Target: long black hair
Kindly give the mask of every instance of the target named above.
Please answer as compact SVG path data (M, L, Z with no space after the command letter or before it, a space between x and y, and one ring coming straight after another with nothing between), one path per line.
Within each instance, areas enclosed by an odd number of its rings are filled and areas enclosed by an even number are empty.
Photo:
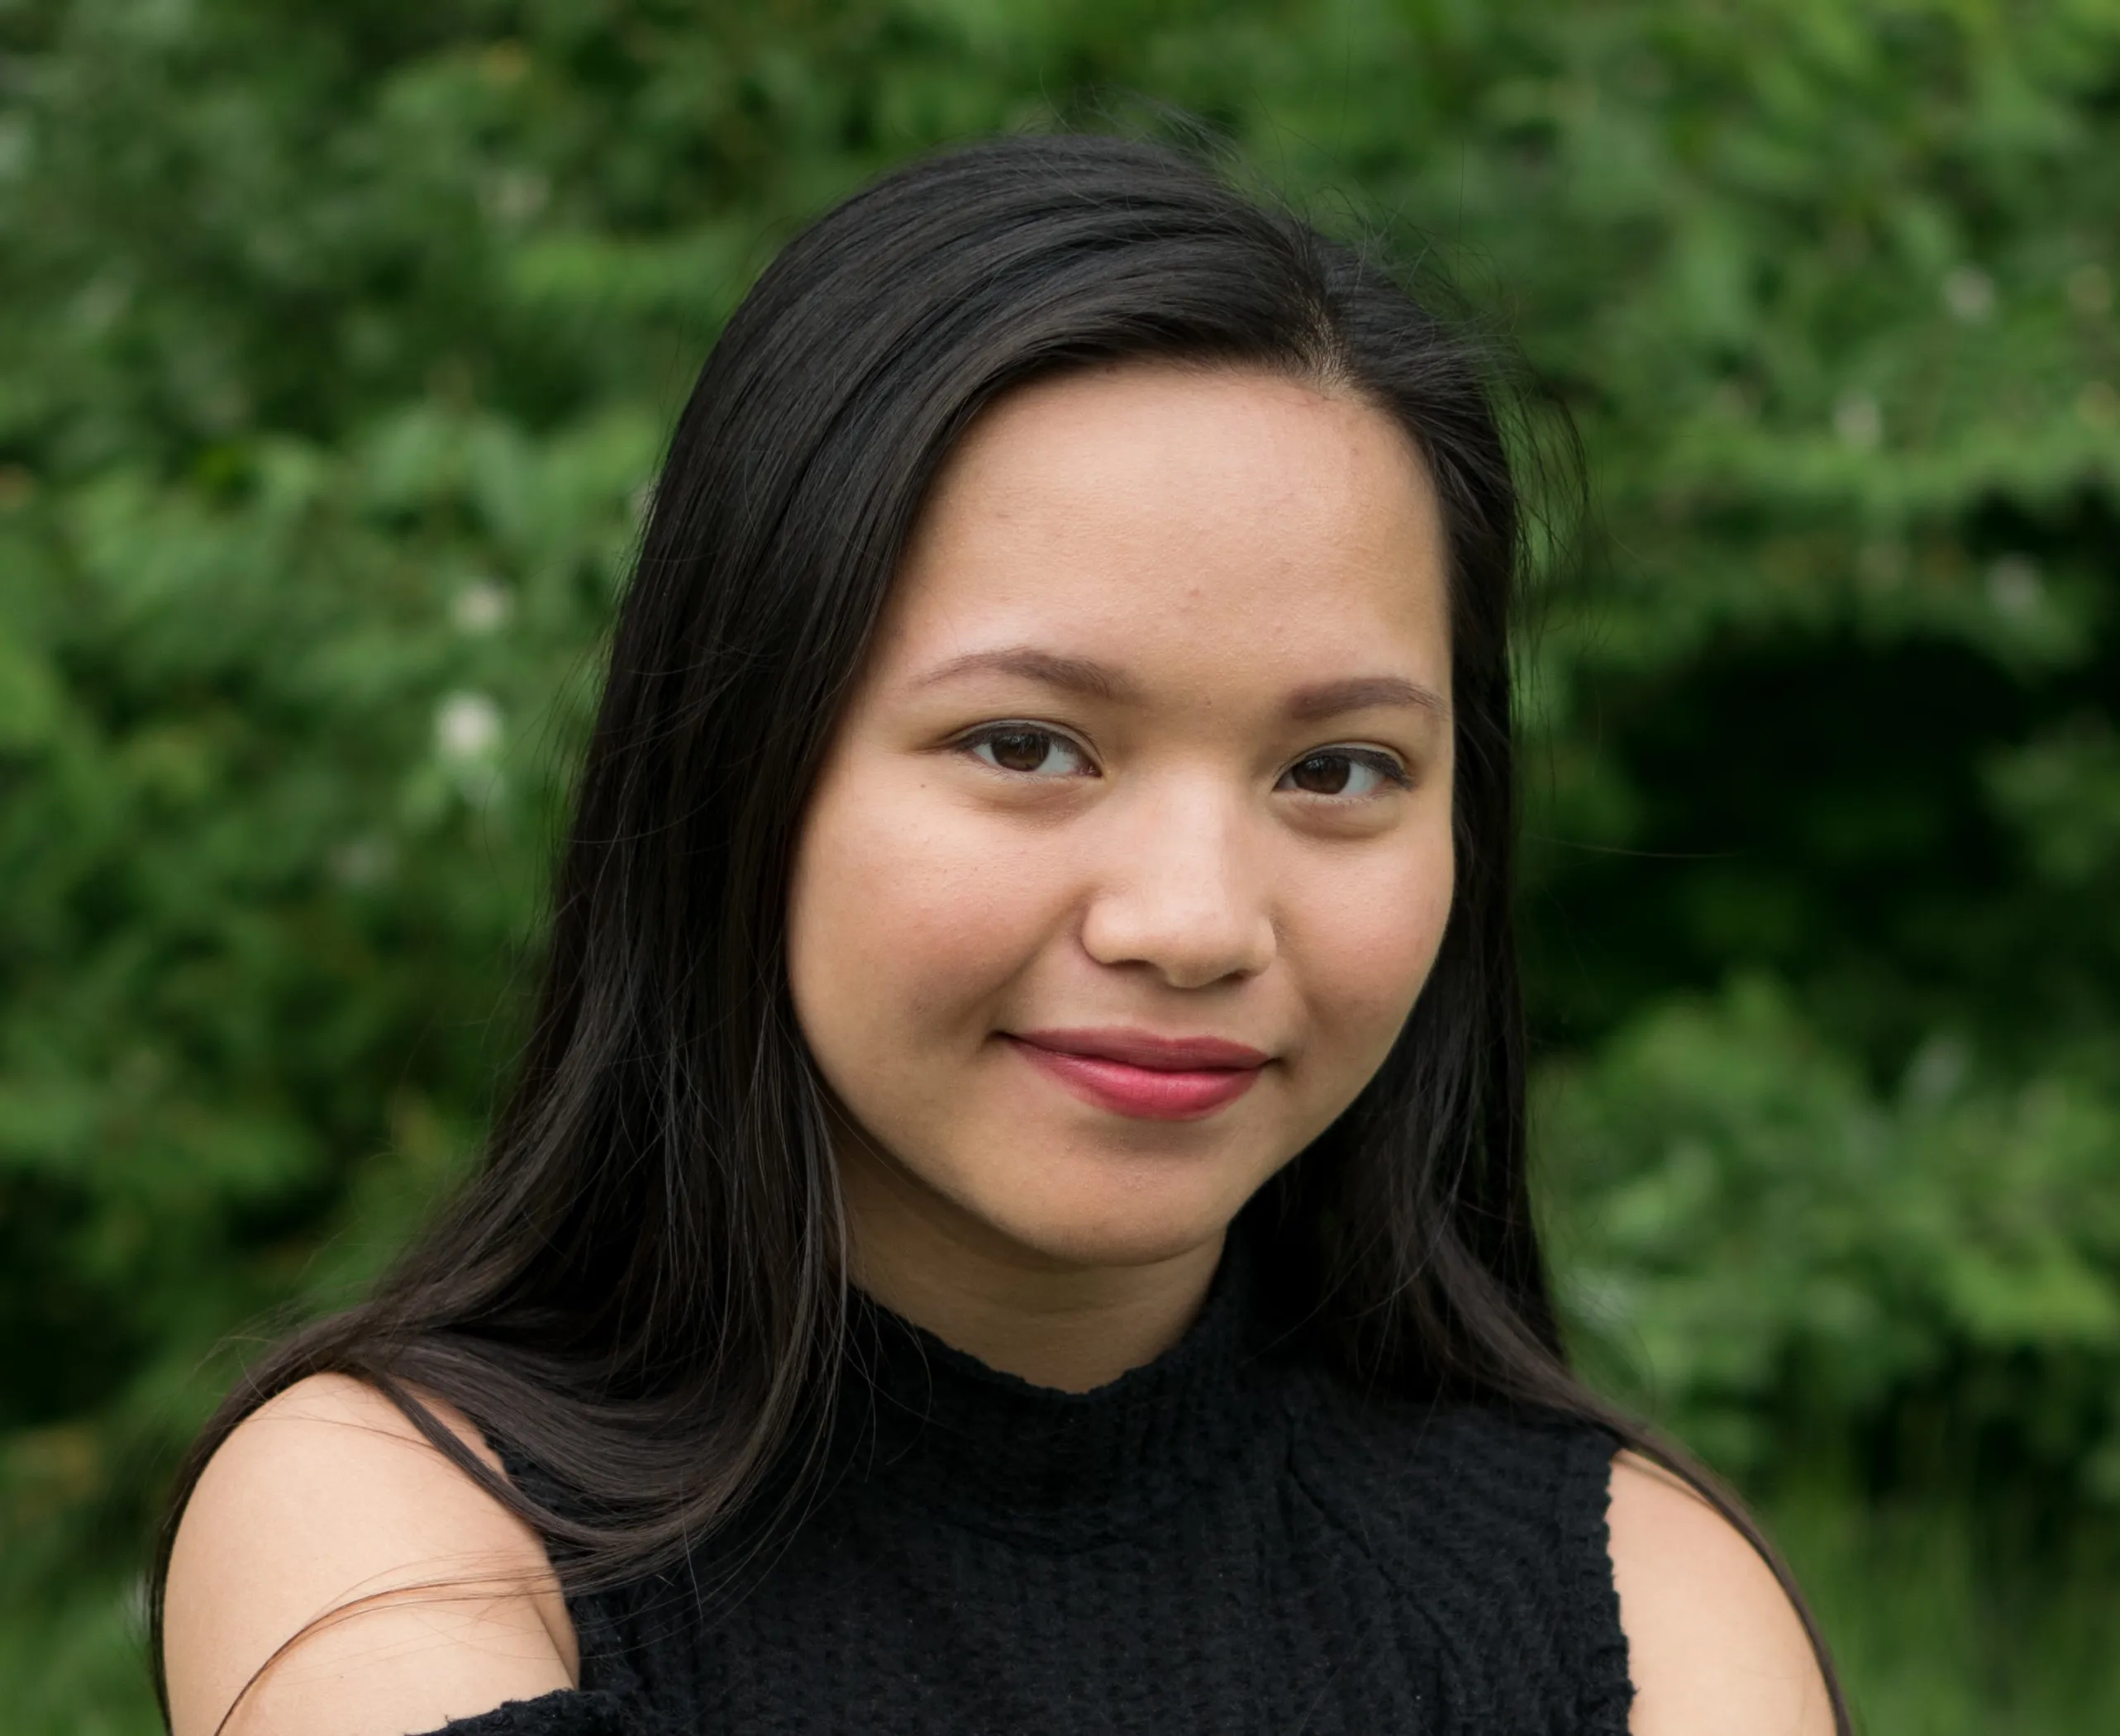
M481 1172L365 1304L285 1341L237 1385L181 1470L154 1581L158 1676L162 1586L181 1505L212 1452L259 1403L306 1375L336 1370L379 1386L460 1467L540 1529L569 1584L604 1583L667 1563L733 1516L819 1439L841 1355L846 1282L827 1096L792 1015L785 959L787 878L805 797L937 467L981 408L1030 378L1092 365L1151 359L1266 370L1360 397L1403 426L1426 459L1446 524L1455 744L1456 894L1433 971L1388 1060L1349 1110L1246 1208L1284 1307L1320 1356L1371 1388L1541 1406L1596 1419L1668 1464L1671 1457L1594 1398L1569 1372L1527 1190L1526 1049L1512 924L1513 785L1509 628L1527 536L1491 345L1424 307L1384 264L1237 191L1208 167L1165 149L1101 136L998 138L903 166L836 207L784 248L727 324L680 417L651 503L557 878L542 992L532 1033ZM579 1496L559 1512L484 1468L416 1393L437 1394Z

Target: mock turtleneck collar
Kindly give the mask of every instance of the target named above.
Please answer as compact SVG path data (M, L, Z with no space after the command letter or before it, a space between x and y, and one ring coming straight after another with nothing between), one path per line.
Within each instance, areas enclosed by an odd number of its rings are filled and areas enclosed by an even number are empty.
M1246 1375L1255 1352L1253 1282L1240 1237L1233 1236L1200 1313L1180 1341L1159 1358L1095 1390L1078 1394L1040 1386L987 1366L857 1292L854 1299L836 1436L841 1474L866 1484L887 1486L947 1518L981 1530L1082 1547L1116 1534L1224 1471L1268 1407Z

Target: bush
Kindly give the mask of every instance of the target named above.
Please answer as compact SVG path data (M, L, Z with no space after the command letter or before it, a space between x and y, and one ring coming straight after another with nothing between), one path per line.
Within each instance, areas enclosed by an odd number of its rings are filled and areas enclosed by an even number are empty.
M2111 1188L2120 1040L2120 644L2113 606L2119 525L2120 12L2101 0L1726 0L1717 5L954 0L799 0L791 7L383 0L301 12L254 1L11 0L0 14L0 1601L21 1618L0 1667L49 1728L139 1728L123 1589L160 1480L262 1319L324 1306L363 1280L466 1159L515 1036L549 835L656 445L717 324L779 238L876 169L942 139L1051 120L1164 128L1168 102L1222 130L1243 169L1337 224L1423 231L1576 416L1598 480L1598 562L1554 568L1526 662L1531 936L1548 1217L1589 1363L1822 1539L1896 1512L1970 1514L1967 1609L1993 1610L1994 1559L2088 1573L2120 1489L2120 1224Z

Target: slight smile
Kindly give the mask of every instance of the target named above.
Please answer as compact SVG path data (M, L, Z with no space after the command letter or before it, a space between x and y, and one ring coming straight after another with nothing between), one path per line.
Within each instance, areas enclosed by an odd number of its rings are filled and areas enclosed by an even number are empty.
M1032 1064L1084 1101L1116 1114L1143 1120L1185 1120L1203 1118L1236 1101L1249 1090L1270 1056L1245 1045L1216 1038L1171 1038L1125 1030L1042 1030L1004 1034L1012 1046Z

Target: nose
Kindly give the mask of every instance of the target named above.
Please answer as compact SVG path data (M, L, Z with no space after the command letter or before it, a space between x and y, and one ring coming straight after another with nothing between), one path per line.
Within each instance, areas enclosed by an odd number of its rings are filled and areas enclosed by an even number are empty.
M1264 862L1238 804L1209 789L1167 789L1141 798L1106 842L1108 867L1099 878L1083 921L1082 942L1089 955L1103 965L1147 967L1173 987L1193 989L1259 974L1272 962L1278 947Z

